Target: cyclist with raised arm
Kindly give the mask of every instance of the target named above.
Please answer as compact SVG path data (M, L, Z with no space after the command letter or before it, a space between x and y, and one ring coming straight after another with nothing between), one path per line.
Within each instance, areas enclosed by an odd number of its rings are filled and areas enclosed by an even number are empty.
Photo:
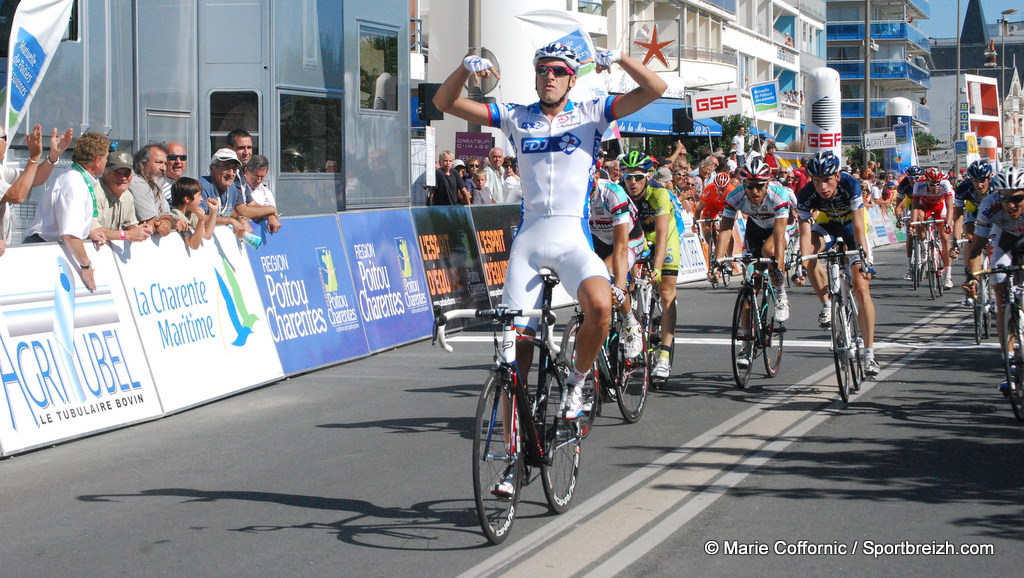
M785 289L785 268L786 230L790 215L790 207L788 195L780 185L770 183L774 171L761 157L755 157L738 171L744 182L743 188L735 190L728 195L723 213L719 239L713 263L726 256L726 238L732 236L732 229L738 214L743 213L747 218L744 238L745 252L752 256L775 258L777 263L770 273L771 281L779 298L776 305L775 316L778 321L786 321L789 317L789 304ZM749 367L752 343L749 339L744 341L744 349L734 362L742 369ZM749 311L742 311L741 316L741 327L749 329ZM718 267L711 267L712 276L717 281Z
M851 259L853 290L858 306L858 319L865 346L864 372L867 377L875 377L881 370L874 358L873 348L875 313L870 291L870 280L875 273L871 265L865 222L866 216L860 183L847 173L840 173L840 159L830 150L814 155L807 164L807 172L812 179L798 194L798 212L801 254L805 256L816 254L831 246L838 237L842 237L850 250L864 249L869 261L863 264L859 256ZM831 326L831 306L825 270L817 260L810 260L805 274L802 270L795 282L799 287L805 283L805 275L810 277L811 284L823 305L817 321L824 328ZM812 211L818 211L817 223L812 220Z
M992 186L998 194L988 194L979 207L972 240L966 255L967 263L965 272L968 280L966 285L973 298L977 298L976 292L977 286L973 272L981 269L983 250L990 244L989 235L994 232L991 267L1024 264L1024 195L1024 168L1006 167L992 179ZM1008 342L1003 333L1003 306L1006 296L1006 274L994 275L993 284L997 301L997 314L1000 342L1006 345L1005 356L1012 356L1013 344ZM1004 382L999 387L1005 395L1009 395L1008 383ZM1015 361L1019 367L1021 360L1011 360L1011 365Z
M627 358L635 358L642 353L643 345L641 333L642 329L633 312L626 286L629 271L646 245L644 234L638 220L635 207L619 184L603 179L597 179L590 198L590 229L595 252L604 262L612 274L614 300L623 317L622 345Z
M924 179L915 184L913 190L911 218L913 222L923 221L930 218L944 223L938 229L942 247L940 256L943 264L943 271L942 282L945 288L952 288L950 248L950 235L952 231L953 217L953 200L954 192L953 188L942 171L936 168L930 168L924 171ZM926 233L926 226L920 224L916 231L918 238L923 239Z
M673 207L668 190L650 185L650 177L653 170L653 161L649 156L637 151L632 151L620 161L625 189L637 208L639 219L647 239L653 248L652 270L655 282L658 283L662 309L661 332L661 350L651 374L652 380L665 381L671 372L671 354L674 343L674 330L676 322L676 284L678 275L680 252L680 239L673 212Z
M530 105L476 102L460 95L469 76L497 74L489 60L469 54L444 82L433 99L438 109L473 123L499 128L514 147L521 171L522 201L522 222L511 248L502 301L511 309L531 309L540 307L543 286L537 271L546 267L556 271L565 289L578 299L585 318L577 338L575 363L567 378L568 394L563 399L562 417L578 419L584 411L581 386L590 372L609 327L611 296L607 268L591 248L587 211L601 137L612 121L636 112L660 96L668 85L650 69L617 50L603 50L594 57L599 73L617 63L638 86L626 94L575 102L567 98L582 64L572 47L556 42L538 49L533 56L534 86L539 100ZM517 360L522 376L528 375L532 359L532 346L517 348ZM515 324L521 331L534 333L537 320L517 319Z

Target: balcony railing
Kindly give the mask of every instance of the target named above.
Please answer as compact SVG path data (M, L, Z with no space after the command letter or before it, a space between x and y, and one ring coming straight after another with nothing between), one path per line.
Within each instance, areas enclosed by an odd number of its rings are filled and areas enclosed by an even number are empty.
M929 42L926 35L913 24L902 21L884 21L871 23L871 38L878 40L907 40L923 50L930 50ZM864 22L837 22L826 24L826 40L830 41L853 40L864 40Z
M841 116L844 118L850 118L855 119L864 117L864 103L863 99L843 99L841 102ZM886 116L885 112L886 104L889 99L871 99L871 118L882 118ZM931 115L930 111L927 107L914 104L913 117L918 121L924 124L931 124Z
M905 61L899 60L882 60L871 62L871 79L906 79L917 83L926 88L930 88L931 84L930 78L927 72ZM847 80L864 79L864 61L830 60L826 64L839 72L842 79Z

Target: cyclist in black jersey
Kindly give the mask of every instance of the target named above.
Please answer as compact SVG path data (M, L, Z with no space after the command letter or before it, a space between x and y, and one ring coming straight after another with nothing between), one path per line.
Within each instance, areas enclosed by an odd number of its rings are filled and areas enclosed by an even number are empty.
M860 183L850 175L839 172L840 160L832 151L825 151L814 156L807 164L807 171L812 180L798 193L798 216L800 220L800 239L801 253L805 256L816 254L830 246L837 237L842 237L851 251L863 246L869 261L863 264L858 256L851 259L853 290L858 306L859 322L865 345L864 371L866 376L873 377L881 371L873 355L875 313L870 291L870 280L875 274L870 262L870 248L865 227L866 217ZM825 271L816 260L810 260L806 274L823 305L818 321L824 328L831 325L831 308ZM798 286L805 284L805 277L800 273L795 281ZM817 223L812 217L812 211L818 211Z

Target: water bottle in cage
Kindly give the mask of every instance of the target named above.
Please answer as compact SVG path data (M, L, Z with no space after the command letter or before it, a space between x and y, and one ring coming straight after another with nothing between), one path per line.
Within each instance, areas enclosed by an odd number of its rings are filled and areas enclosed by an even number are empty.
M838 263L830 263L830 287L829 289L830 293L838 293L840 290L840 274L839 267Z

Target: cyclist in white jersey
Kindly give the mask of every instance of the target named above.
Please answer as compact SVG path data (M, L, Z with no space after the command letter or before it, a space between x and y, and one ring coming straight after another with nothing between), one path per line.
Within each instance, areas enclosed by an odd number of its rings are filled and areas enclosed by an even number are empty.
M576 74L582 64L573 50L566 45L555 43L536 50L533 61L538 102L528 105L476 102L460 95L470 74L498 76L488 60L472 54L445 80L433 99L438 109L477 124L499 128L511 142L521 167L523 220L511 248L503 298L505 304L514 309L539 308L542 285L536 271L546 266L557 273L569 294L575 294L585 315L577 340L575 365L566 381L571 390L563 401L563 417L577 419L583 412L581 385L592 367L607 333L611 308L608 271L591 248L588 221L588 202L601 136L612 120L634 113L659 97L668 86L657 74L617 50L602 50L594 58L599 73L617 63L639 86L626 94L579 102L568 100L568 93L576 82ZM523 348L517 350L517 361L524 378L529 372L533 348ZM533 331L528 319L516 322L522 331Z
M993 246L991 261L992 267L1024 264L1024 168L1006 167L992 178L992 187L998 194L988 194L980 205L974 227L974 235L967 251L965 272L967 277L965 288L971 297L977 298L977 284L973 272L981 269L983 252L989 244L991 235ZM1003 304L1006 297L1006 274L993 275L993 285L997 300L997 314L1000 343L1006 344L1005 356L1012 356L1013 344L1006 341L1003 325L1004 312ZM999 389L1006 395L1010 394L1007 383L1003 382ZM1021 360L1012 360L1011 364L1020 365Z

